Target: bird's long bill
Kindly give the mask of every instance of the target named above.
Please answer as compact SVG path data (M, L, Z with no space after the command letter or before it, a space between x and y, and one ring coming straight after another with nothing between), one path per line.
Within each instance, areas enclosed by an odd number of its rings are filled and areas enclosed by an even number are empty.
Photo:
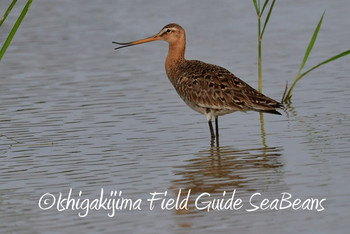
M131 42L123 43L113 41L115 42L111 42L118 45L120 45L120 46L115 48L115 50L122 48L131 46L140 44L149 42L154 41L160 40L160 38L158 34L155 35L150 37L135 41Z

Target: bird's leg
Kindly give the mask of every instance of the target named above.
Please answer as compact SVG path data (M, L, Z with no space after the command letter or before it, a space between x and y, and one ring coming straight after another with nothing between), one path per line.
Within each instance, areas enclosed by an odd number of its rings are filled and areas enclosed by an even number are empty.
M214 139L215 139L215 135L212 124L212 117L211 110L208 108L207 107L205 114L208 121L210 131L211 135L211 138Z
M211 135L211 138L214 139L215 138L215 134L213 129L212 122L210 119L208 122Z
M216 135L216 141L218 147L219 145L219 133L218 120L218 116L215 117L215 121Z

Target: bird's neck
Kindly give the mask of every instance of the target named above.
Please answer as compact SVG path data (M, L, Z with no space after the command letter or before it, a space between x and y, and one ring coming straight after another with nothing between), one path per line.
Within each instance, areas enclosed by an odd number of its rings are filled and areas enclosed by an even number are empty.
M170 80L174 79L176 75L177 74L175 74L180 63L186 59L184 58L186 45L185 40L184 40L180 42L182 43L170 43L169 46L168 56L167 56L165 64L166 72Z

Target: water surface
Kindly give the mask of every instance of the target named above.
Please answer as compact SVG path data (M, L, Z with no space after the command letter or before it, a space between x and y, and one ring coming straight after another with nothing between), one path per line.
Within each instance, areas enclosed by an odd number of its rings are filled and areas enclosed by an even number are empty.
M350 189L348 185L349 171L350 105L349 58L344 58L310 73L295 89L292 105L284 116L264 115L264 134L258 113L237 113L220 118L220 147L211 147L206 118L189 109L176 94L166 77L164 67L167 45L163 42L156 42L114 52L112 41L127 41L139 39L157 33L166 23L177 22L187 30L187 58L198 59L225 67L253 86L257 88L257 72L256 19L252 3L221 1L219 6L216 1L149 1L145 2L115 1L51 1L37 0L33 4L0 65L0 230L5 233L200 233L317 233L344 233L348 231ZM323 11L327 9L322 29L307 66L310 66L346 49L350 38L349 19L350 4L346 0L330 1L278 1L263 40L263 92L280 101L286 81L294 79L309 39ZM82 197L98 198L102 187L106 191L122 191L125 197L144 200L140 211L118 211L114 217L109 218L106 211L91 211L87 217L80 218L77 211L41 210L38 205L40 197L47 192L67 195L71 187L75 196L82 190ZM194 207L195 198L206 192L214 198L221 198L224 191L230 194L236 189L236 197L247 202L254 193L262 193L261 198L277 199L283 192L290 193L295 199L326 198L323 212L289 209L248 212L244 209L202 212ZM175 198L180 188L182 199L190 189L189 210L162 210L158 207L150 212L146 202L152 192L168 192L168 197ZM2 42L15 19L13 14L0 30ZM10 1L0 3L1 14L6 9Z

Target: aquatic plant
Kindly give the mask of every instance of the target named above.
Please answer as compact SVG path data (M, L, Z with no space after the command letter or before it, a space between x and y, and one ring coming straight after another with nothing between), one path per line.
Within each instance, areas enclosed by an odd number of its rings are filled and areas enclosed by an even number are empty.
M260 11L260 0L256 1L257 0L253 0L253 1L256 11L258 19L258 70L259 80L259 84L258 88L259 92L262 92L262 39L273 8L275 3L275 0L272 1L269 11L265 19L264 24L262 29L261 26L261 19L265 9L269 1L270 0L266 0L263 6Z
M307 48L302 62L300 68L298 72L295 80L287 93L283 99L282 102L290 103L291 101L292 94L291 94L296 84L300 79L313 70L325 64L340 58L349 54L350 54L350 50L345 51L334 56L320 63L301 74L300 74L304 66L313 47L319 32L323 19L325 12L324 12L321 17L311 39Z
M257 0L253 0L254 5L256 10L258 21L258 74L259 78L258 83L258 89L261 94L262 90L262 40L266 27L271 15L275 2L275 0L273 0L270 6L270 8L265 19L263 27L261 27L261 19L266 8L268 4L269 0L266 0L262 8L260 8L260 0L256 1ZM259 113L260 117L261 129L261 133L262 143L264 147L267 147L265 136L264 121L264 117L262 112Z
M291 103L292 92L297 82L306 75L310 72L319 67L332 61L336 60L349 54L350 54L350 50L345 51L334 56L314 66L305 72L301 73L317 38L324 16L325 12L324 12L321 17L311 39L307 48L302 62L300 68L298 72L295 80L288 91L288 84L286 86L284 94L282 98L282 103ZM259 91L262 92L262 70L261 66L262 60L262 51L261 53L262 47L262 38L273 8L275 3L275 0L272 1L270 8L265 20L263 28L261 30L261 18L267 5L268 5L269 0L265 0L262 8L260 8L260 0L253 0L254 6L257 14L258 20L258 62L259 84Z
M0 51L0 62L2 58L7 49L11 42L16 32L19 27L29 8L32 2L32 0L28 0L21 13L11 30ZM15 4L16 4L17 0L13 0L0 21L0 28L1 26L11 11Z

